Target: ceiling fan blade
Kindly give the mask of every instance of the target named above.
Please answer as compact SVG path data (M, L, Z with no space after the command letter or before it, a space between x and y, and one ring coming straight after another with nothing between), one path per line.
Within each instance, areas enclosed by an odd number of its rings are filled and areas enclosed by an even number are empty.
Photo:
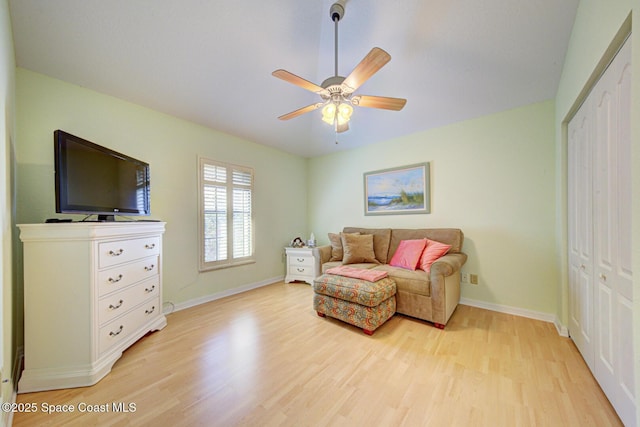
M278 119L283 120L287 120L291 119L308 112L315 110L319 108L324 104L320 103L315 103L286 114L282 115L283 116L278 117Z
M398 98L375 96L359 95L352 98L352 103L357 106L375 108L399 111L404 107L407 101L406 99Z
M313 83L298 76L287 71L282 69L278 69L272 73L272 75L285 81L291 83L309 91L322 95L328 96L329 94L327 90Z
M390 61L391 57L387 52L375 46L356 67L347 78L343 81L342 85L347 93L353 93L366 81L389 61Z

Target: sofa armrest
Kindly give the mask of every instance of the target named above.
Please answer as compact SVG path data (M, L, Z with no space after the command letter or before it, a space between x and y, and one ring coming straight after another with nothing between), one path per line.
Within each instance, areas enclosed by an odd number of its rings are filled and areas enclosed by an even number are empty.
M321 246L313 248L313 253L315 258L319 261L321 267L323 263L329 262L329 261L331 257L332 249L331 245L323 245L325 246Z
M467 255L463 253L454 253L445 255L432 264L430 272L431 284L432 312L432 320L437 327L443 328L446 324L459 302L460 296L460 281L461 275L460 270L467 259Z
M446 277L451 275L456 272L460 270L465 263L467 259L467 255L463 253L453 253L444 255L431 265L430 273L432 278L436 275L442 275Z

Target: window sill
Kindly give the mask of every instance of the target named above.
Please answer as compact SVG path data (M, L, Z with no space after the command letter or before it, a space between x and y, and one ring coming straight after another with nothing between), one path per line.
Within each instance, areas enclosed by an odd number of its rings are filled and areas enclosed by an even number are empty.
M210 271L223 269L230 268L252 264L256 263L256 259L248 259L244 260L237 261L230 263L224 263L213 265L199 265L199 272L206 272Z

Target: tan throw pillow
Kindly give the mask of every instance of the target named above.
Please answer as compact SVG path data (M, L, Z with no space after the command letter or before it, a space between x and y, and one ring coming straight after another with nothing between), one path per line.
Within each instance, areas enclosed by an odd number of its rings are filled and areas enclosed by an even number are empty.
M358 235L343 233L342 236L343 255L342 264L367 263L373 263L380 264L375 257L373 246L373 235Z
M344 233L340 233L328 233L329 238L331 246L331 256L328 262L335 261L342 261L343 257L343 248L341 235ZM361 233L352 233L358 235Z
M328 235L331 247L331 256L329 261L341 261L343 256L343 250L341 238L340 234L332 233L328 233Z

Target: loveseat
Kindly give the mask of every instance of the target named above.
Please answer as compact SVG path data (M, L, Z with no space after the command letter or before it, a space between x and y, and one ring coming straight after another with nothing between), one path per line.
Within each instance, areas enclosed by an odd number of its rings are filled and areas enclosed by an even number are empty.
M396 312L431 322L438 328L443 329L457 306L460 298L460 290L461 268L467 260L467 255L461 252L464 236L462 230L452 228L416 229L365 228L345 227L341 233L329 233L330 244L314 248L315 255L320 261L320 270L317 275L325 273L328 269L346 264L350 267L385 271L396 283ZM425 271L419 267L414 271L410 268L390 265L391 261L398 266L397 258L393 260L402 241L413 241L422 239L450 246L446 254L436 259ZM404 242L401 247L407 247Z

